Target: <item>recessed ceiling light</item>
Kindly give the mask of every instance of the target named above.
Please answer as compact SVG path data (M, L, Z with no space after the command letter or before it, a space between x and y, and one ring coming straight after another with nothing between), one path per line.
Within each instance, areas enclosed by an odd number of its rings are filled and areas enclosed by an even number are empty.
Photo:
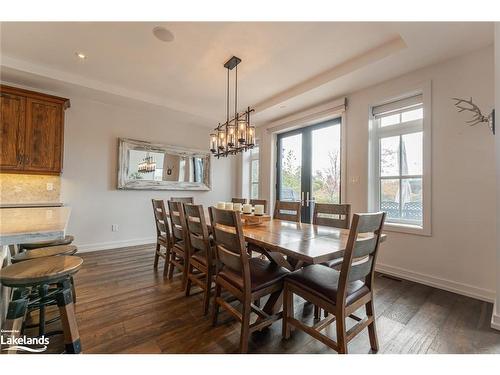
M75 52L75 54L79 59L83 60L87 58L87 57L84 53L80 52Z
M158 26L154 27L152 32L156 38L164 42L172 42L175 38L172 32L164 27L162 26Z

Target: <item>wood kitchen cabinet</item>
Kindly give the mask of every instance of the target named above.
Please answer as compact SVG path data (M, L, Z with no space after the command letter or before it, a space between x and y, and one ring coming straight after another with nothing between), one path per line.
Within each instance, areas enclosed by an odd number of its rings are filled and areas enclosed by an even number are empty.
M69 99L57 97L36 92L12 87L0 84L0 171L12 173L57 174L62 173L64 142L64 112L70 105Z

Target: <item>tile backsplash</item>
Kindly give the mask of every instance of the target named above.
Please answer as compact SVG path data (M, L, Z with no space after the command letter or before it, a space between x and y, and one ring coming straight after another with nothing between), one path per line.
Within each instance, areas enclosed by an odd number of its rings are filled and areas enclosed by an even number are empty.
M60 176L40 175L14 174L8 174L0 173L0 204L7 204L32 203L60 203L61 181Z

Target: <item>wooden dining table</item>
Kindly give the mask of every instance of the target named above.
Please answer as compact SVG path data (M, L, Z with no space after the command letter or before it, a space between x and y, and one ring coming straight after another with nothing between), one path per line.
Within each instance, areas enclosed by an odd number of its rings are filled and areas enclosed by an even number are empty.
M264 256L273 262L292 271L296 270L307 264L319 264L344 256L350 230L304 223L298 223L270 218L269 222L265 221L257 225L243 225L243 233L246 242L259 248ZM268 314L275 314L280 310L282 303L282 292L276 292L270 296L263 309ZM208 210L205 214L208 225L210 225ZM381 242L385 241L386 235L382 233ZM361 233L360 236L368 236Z

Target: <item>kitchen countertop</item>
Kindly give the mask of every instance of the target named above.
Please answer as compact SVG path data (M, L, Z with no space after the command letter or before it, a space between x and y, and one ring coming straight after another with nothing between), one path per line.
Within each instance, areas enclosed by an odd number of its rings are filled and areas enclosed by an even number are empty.
M39 202L37 203L12 203L0 204L0 208L20 208L41 207L59 207L63 206L63 203L54 202L56 203L48 202Z
M62 238L64 237L71 210L69 207L40 207L38 208L2 208L0 211L0 245L12 245L21 243L34 242Z

